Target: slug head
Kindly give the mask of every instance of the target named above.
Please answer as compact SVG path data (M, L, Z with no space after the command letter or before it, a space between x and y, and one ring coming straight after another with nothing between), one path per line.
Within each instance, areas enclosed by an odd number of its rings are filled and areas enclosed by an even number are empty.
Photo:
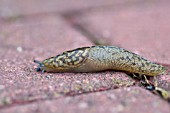
M45 70L43 69L44 65L44 64L36 60L34 60L34 64L35 63L39 64L37 68L36 69L37 72L42 71L43 74Z

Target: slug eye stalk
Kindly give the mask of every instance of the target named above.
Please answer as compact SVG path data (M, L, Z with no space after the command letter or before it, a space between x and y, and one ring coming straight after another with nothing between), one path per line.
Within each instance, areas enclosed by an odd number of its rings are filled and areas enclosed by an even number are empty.
M39 64L37 68L36 69L37 72L42 71L43 74L45 70L43 69L44 65L44 63L43 65L40 61L34 60L34 64L35 63Z

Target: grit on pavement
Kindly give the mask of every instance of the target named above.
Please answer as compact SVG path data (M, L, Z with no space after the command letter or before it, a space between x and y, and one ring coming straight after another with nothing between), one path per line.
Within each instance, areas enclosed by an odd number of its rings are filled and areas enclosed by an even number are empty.
M85 113L157 113L170 113L170 103L169 103L158 96L143 88L137 80L133 79L126 73L118 71L107 71L91 73L44 73L36 72L37 65L32 61L35 59L41 61L49 57L54 56L68 50L86 46L98 45L111 45L125 48L150 60L161 64L167 67L168 71L166 74L157 76L158 86L170 92L170 18L170 0L83 0L18 0L0 0L0 113Z

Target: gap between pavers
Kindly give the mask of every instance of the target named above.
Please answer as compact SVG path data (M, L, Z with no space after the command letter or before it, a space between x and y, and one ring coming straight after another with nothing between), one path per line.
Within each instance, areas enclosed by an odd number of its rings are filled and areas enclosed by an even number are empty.
M57 113L67 113L65 112L73 113L77 112L82 113L101 113L105 112L110 113L124 113L122 112L131 113L146 113L144 112L151 113L159 112L162 113L169 113L170 109L170 105L166 104L166 102L162 100L157 96L153 96L150 92L138 87L130 87L128 88L122 88L114 90L93 93L89 94L85 94L73 97L69 97L51 100L42 101L38 101L30 104L13 106L9 108L3 109L2 108L1 113L9 113L17 112L28 113L32 112L33 113Z

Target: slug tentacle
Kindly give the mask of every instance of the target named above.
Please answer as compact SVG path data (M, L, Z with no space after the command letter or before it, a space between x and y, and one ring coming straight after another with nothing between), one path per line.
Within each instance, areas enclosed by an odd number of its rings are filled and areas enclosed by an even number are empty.
M43 74L45 70L43 69L44 65L44 64L39 61L35 60L34 59L34 63L35 63L39 64L37 68L36 69L37 73L38 71L42 71Z
M166 70L165 67L150 61L136 54L126 50L125 49L113 46L90 46L92 47L87 47L79 48L74 50L63 52L63 53L53 57L47 59L41 62L39 62L35 60L34 62L39 64L37 70L44 70L48 72L94 72L106 70L117 70L124 71L132 73L144 74L150 76L155 76L160 74L164 74Z

